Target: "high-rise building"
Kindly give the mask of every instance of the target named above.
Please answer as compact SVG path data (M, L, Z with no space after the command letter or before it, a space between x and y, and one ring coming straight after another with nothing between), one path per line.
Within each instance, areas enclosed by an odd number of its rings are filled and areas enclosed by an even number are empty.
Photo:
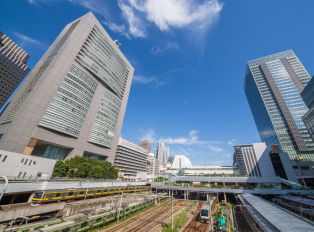
M314 142L314 75L302 92L301 95L305 103L309 109L307 113L302 117L302 119L311 137Z
M148 154L146 149L133 143L128 141L121 138L119 138L119 140L115 158L114 163L115 167L121 170L123 174L124 177L136 177L138 173L147 171L146 166L147 168L147 160Z
M143 147L143 148L147 149L148 153L151 153L152 143L150 140L143 140L139 142L139 146Z
M10 39L4 33L0 31L0 90L0 110L2 107L23 79L30 70L28 66L26 65L27 61L30 56L22 49Z
M94 15L90 12L66 26L40 60L13 97L11 102L0 117L0 129L2 136L0 140L0 149L9 151L62 160L76 156L85 156L113 162L115 156L132 80L134 69L119 49L119 43L111 39Z
M155 150L155 158L157 158L160 162L160 164L163 164L167 162L166 157L166 151L165 144L163 140L159 140L158 143L158 144Z
M300 94L311 78L307 71L292 50L291 50L253 60L247 62L244 85L244 89L260 136L262 142L265 142L268 150L271 150L271 144L278 144L281 150L289 154L290 159L297 159L301 156L314 160L314 144L301 118L307 112L308 108L302 99Z
M169 154L169 147L166 147L165 150L165 162L168 162Z

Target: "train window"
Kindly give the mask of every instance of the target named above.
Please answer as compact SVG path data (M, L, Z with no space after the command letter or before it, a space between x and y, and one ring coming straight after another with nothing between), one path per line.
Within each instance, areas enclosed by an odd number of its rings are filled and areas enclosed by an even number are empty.
M78 193L81 195L84 194L84 191L82 191Z
M70 232L71 228L70 226L69 228L63 229L62 232Z
M41 198L43 194L43 192L37 192L34 194L34 198Z
M88 226L88 222L83 223L81 224L81 228L84 228Z
M68 193L63 193L62 196L66 196L67 194Z
M61 193L57 193L56 196L56 197L60 197L61 195Z
M75 193L71 192L67 195L69 196L73 196L73 194Z
M97 190L97 193L100 193L101 191L102 190Z
M96 223L100 222L101 220L102 222L102 218L98 218L97 220L96 218Z
M94 224L93 223L93 221L90 221L90 225Z

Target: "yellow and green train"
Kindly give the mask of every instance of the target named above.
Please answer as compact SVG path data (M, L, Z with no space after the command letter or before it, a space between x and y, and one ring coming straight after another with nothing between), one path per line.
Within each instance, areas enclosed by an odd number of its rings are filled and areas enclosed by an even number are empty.
M86 197L86 198L97 197L103 197L121 193L130 193L146 191L150 191L150 186L146 186L126 187L121 187L99 188L80 189L76 189L70 190L71 189L63 190L55 190L43 191L39 191L35 193L32 199L32 202L37 204L40 203L40 204L66 200L68 201L76 199L82 199Z

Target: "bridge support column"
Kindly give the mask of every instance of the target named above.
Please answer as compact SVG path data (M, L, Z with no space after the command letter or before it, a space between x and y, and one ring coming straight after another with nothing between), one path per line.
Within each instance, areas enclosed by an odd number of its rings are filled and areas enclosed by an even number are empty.
M236 182L235 185L238 186L238 182Z
M223 182L223 187L225 187L225 182Z
M226 193L224 193L224 198L225 202L227 202L226 197Z
M18 194L13 194L15 195L12 195L10 199L9 204L13 204L17 195Z

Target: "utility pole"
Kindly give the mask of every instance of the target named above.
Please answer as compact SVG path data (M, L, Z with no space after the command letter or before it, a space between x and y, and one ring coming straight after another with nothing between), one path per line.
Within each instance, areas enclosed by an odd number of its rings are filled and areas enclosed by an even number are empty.
M172 225L172 231L173 229L173 190L172 192L171 205L171 211Z
M122 192L120 202L119 213L118 211L117 223L119 221L119 217L120 213L122 200L123 192L122 190Z

